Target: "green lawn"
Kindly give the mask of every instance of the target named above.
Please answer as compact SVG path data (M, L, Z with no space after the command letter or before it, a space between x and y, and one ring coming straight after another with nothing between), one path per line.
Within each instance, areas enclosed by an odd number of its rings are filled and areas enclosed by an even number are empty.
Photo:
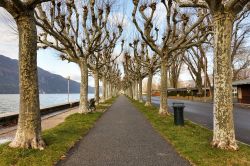
M0 145L0 166L19 165L28 166L26 165L33 166L48 166L53 165L65 154L66 154L69 149L74 146L76 142L84 136L92 128L98 118L99 119L103 113L98 112L94 113L90 113L86 115L78 114L74 114L66 118L65 122L62 123L56 127L43 132L43 137L47 145L44 151L30 149L26 150L22 149L13 149L8 147L7 144L3 145ZM115 98L112 98L103 104L112 104ZM101 106L102 104L99 105L103 109L109 106Z
M179 154L190 161L193 165L212 166L219 166L226 165L224 166L239 165L250 165L250 146L245 145L240 143L238 144L240 148L239 151L225 151L211 147L210 143L212 139L212 132L209 130L200 126L189 121L185 121L185 127L175 126L173 123L173 116L161 117L163 116L158 115L158 108L154 107L145 107L144 104L133 100L131 101L145 116L151 123L154 128L169 142L171 143Z

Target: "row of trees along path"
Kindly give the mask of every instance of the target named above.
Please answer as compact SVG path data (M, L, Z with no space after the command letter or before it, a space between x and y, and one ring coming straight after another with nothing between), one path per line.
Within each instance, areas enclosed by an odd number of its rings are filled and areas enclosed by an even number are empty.
M104 96L104 100L109 98L117 93L119 88L120 72L115 61L118 56L112 56L115 46L123 31L122 22L109 22L111 12L113 3L110 1L106 1L101 4L94 0L80 2L72 0L65 1L55 0L28 0L24 1L18 0L4 0L0 2L0 6L6 9L13 17L17 24L19 35L19 45L20 105L18 127L15 138L9 146L14 147L30 148L39 149L43 149L45 146L41 136L41 119L40 115L37 74L37 48L51 48L61 53L60 57L64 60L78 64L81 74L80 99L79 113L88 113L87 105L88 95L88 77L89 73L94 75L95 80L102 78L104 85L103 91ZM95 98L99 103L99 81L95 81L97 90ZM123 48L123 41L121 41L121 51ZM39 33L37 36L37 25L39 28ZM100 74L99 71L105 71Z
M249 0L230 0L226 1L212 0L171 0L158 2L165 8L165 24L161 31L156 25L154 19L159 4L155 1L147 3L137 0L133 0L132 21L140 36L127 45L134 51L124 53L124 75L123 80L116 59L122 54L125 41L120 39L123 31L123 18L115 22L110 20L113 6L115 1L98 1L92 0L82 1L66 0L68 1L54 0L0 0L0 6L6 9L16 21L19 34L19 60L20 88L20 105L18 127L15 139L11 142L10 147L16 147L42 149L46 146L41 136L41 121L39 103L37 72L37 48L51 48L59 52L61 59L75 63L79 66L81 75L80 105L79 109L80 113L87 113L88 78L89 74L93 75L96 89L95 98L99 103L99 80L103 81L103 100L115 95L118 91L123 89L128 95L142 102L142 79L148 76L148 94L147 105L151 105L151 87L153 74L160 70L161 76L161 93L159 114L168 115L167 98L167 90L168 72L173 71L171 77L178 78L179 68L177 67L179 62L188 60L184 53L191 50L198 57L197 53L204 57L202 44L210 43L213 38L215 83L214 87L214 115L213 146L224 149L237 149L234 130L232 108L232 78L231 41L234 22L238 17L240 13L249 7ZM198 15L191 20L185 7L199 9L194 12ZM121 51L119 55L114 55L115 46L120 42ZM194 46L199 48L199 53L192 50ZM200 64L197 68L205 68ZM37 35L37 25L40 29Z

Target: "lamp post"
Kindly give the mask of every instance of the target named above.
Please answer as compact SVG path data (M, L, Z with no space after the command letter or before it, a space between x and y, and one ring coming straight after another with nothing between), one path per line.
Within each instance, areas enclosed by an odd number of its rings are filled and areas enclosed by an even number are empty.
M70 103L69 98L69 88L70 76L67 77L68 83L68 103Z

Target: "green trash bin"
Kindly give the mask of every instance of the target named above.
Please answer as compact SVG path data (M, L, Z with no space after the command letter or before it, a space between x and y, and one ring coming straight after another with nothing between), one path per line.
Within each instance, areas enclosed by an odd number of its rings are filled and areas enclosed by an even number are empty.
M184 107L184 103L175 103L177 102L173 103L174 115L174 124L177 125L184 126L184 117L183 112L185 105Z

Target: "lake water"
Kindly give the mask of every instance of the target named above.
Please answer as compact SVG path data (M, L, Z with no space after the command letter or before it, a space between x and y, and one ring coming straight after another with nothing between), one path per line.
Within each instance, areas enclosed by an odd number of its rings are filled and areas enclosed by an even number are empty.
M0 114L15 112L18 112L19 110L19 94L0 94ZM68 94L40 94L40 108L43 108L57 105L64 104L68 102ZM80 95L78 94L70 94L69 97L70 102L72 102L79 101L80 97ZM94 96L94 94L89 94L88 96L89 98L93 98Z

